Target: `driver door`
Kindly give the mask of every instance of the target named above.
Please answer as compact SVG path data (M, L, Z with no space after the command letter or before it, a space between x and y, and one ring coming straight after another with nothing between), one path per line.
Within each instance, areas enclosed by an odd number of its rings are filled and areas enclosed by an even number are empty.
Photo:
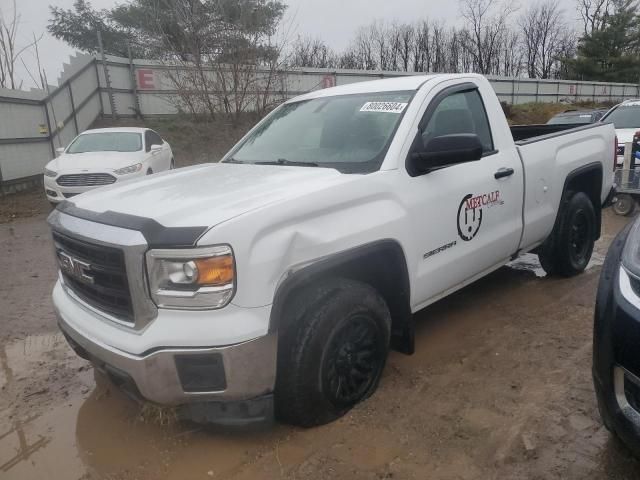
M495 142L492 129L479 88L472 82L443 89L435 96L426 108L415 142L424 146L434 137L452 134L476 134L483 145L482 159L455 164L423 174L416 174L408 179L408 189L411 193L411 218L423 220L412 223L412 237L416 243L413 253L415 284L412 289L412 305L420 308L436 298L471 281L479 275L508 260L518 247L522 226L521 210L523 181L522 168L513 147L500 150ZM506 169L512 173L502 176L495 173Z

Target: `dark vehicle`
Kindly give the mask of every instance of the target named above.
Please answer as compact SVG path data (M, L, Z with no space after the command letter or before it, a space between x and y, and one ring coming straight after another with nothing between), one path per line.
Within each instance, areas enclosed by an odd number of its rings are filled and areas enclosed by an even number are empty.
M563 124L588 124L598 122L608 110L567 110L558 114L557 114L550 119L547 123L556 125Z
M639 347L640 343L640 217L627 227L612 242L601 273L595 308L592 373L601 417L607 429L618 436L633 452L636 456L640 457L640 351Z

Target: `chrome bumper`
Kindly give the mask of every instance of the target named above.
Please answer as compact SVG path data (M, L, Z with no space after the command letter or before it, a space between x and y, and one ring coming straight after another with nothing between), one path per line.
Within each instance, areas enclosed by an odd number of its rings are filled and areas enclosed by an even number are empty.
M99 368L121 372L132 380L141 397L152 402L164 405L177 405L186 403L215 401L220 402L251 399L273 392L275 382L277 339L275 333L237 344L222 347L200 348L161 348L140 356L127 353L107 345L95 339L88 338L74 330L64 319L61 314L57 312L59 326L72 347L81 356L87 358ZM225 389L213 391L185 391L178 374L175 360L176 356L202 355L219 354L222 359L226 384Z

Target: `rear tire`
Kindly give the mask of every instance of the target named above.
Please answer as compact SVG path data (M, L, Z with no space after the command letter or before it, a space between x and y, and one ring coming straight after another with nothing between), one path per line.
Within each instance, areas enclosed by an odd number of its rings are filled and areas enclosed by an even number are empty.
M622 216L629 216L634 212L636 205L635 199L631 195L627 194L616 194L616 201L613 205L613 209L616 214Z
M295 425L309 427L325 424L342 416L358 403L367 398L376 390L385 364L389 346L391 319L386 303L376 290L364 283L343 279L334 279L309 288L299 293L286 312L286 327L279 338L278 367L275 395L276 416L281 421Z
M570 191L565 193L561 202L559 217L558 221L551 234L538 251L540 262L547 274L558 274L568 277L576 275L584 271L588 264L592 254L595 241L596 223L596 215L592 202L584 192L575 193Z

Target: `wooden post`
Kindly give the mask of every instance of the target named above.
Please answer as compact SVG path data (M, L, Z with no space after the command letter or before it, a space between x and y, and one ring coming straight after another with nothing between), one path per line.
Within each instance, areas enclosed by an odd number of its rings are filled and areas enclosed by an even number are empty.
M73 119L76 134L77 136L80 132L79 131L77 119L77 113L75 108L75 104L74 100L71 86L71 82L70 81L67 85L70 101L72 111Z
M105 55L103 45L102 38L100 30L97 30L97 38L103 66L103 70L111 109L111 115L113 120L117 120L117 115L113 93Z
M135 71L133 63L133 59L131 50L129 42L127 45L127 49L129 60L129 69L130 75L131 91L133 98L133 102L135 113L136 118L142 118L142 114L138 96L137 85L135 75Z

